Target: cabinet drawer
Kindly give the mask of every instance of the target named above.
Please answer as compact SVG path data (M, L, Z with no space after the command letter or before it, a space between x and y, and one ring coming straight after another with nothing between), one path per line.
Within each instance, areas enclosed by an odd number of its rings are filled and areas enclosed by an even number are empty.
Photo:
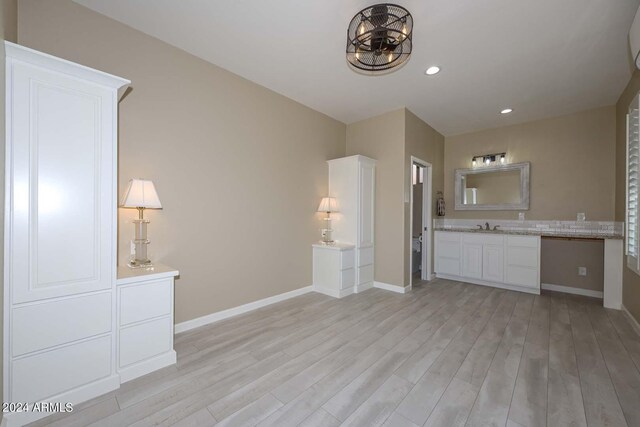
M462 243L470 243L488 245L504 245L504 236L500 235L485 233L463 233L462 236Z
M112 336L108 335L99 338L41 353L32 356L28 356L12 362L11 386L12 391L11 396L6 396L4 400L17 402L32 402L41 401L58 394L106 377L111 374L112 356Z
M449 275L460 276L461 272L460 271L460 263L459 259L443 258L436 258L436 273Z
M123 367L149 358L170 351L172 347L173 325L171 317L165 317L140 324L120 329L119 344L119 366Z
M539 237L535 236L515 236L511 235L507 237L507 242L508 246L528 247L537 248L539 245Z
M359 249L359 256L358 265L359 267L368 265L373 264L374 260L374 249L373 247L369 247L367 248L363 248Z
M452 242L459 243L461 238L461 233L442 231L436 231L436 240L440 242Z
M355 256L354 254L354 250L346 250L341 252L341 269L344 270L353 268L355 264L354 258Z
M342 270L340 273L341 286L340 287L341 289L345 289L353 287L355 283L355 268L350 268L352 269Z
M172 307L172 299L171 299L173 279L161 279L161 280L146 282L139 284L128 286L124 286L120 288L120 325L124 325L152 318L170 314Z
M13 312L12 355L17 356L101 334L111 331L112 307L110 293L102 293L88 296L76 297L50 302L41 303L15 308Z
M359 267L359 279L358 284L363 284L368 283L373 281L374 275L374 269L373 265L369 265L367 266Z

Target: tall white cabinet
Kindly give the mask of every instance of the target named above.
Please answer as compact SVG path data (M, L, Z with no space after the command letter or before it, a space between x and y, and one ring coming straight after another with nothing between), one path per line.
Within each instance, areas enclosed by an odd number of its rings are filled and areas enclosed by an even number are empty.
M6 145L4 307L4 402L79 402L119 387L116 353L116 302L115 298L117 207L117 103L130 81L6 42ZM5 414L10 425L19 425L47 414L29 412Z
M374 278L374 246L375 242L374 229L375 177L376 161L364 156L357 155L328 161L329 167L329 195L336 198L340 212L332 215L333 239L341 243L355 245L355 281L354 292L360 292L373 286Z

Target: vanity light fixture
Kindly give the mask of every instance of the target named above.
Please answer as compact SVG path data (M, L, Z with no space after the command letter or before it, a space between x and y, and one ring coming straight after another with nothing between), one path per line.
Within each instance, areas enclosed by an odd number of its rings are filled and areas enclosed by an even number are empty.
M488 154L477 156L472 156L472 167L478 166L478 161L482 161L481 165L486 166L490 166L498 162L503 165L506 164L506 153L496 153L494 154Z
M512 108L506 108L500 111L500 113L504 115L504 114L508 114L514 111L513 110Z

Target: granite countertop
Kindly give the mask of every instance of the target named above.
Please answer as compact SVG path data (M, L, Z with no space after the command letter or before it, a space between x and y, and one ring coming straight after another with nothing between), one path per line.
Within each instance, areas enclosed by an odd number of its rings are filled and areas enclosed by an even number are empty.
M455 232L476 233L501 234L512 235L538 236L545 237L573 238L578 239L623 239L622 235L610 233L609 234L597 233L564 232L560 231L543 229L533 230L485 230L466 228L454 228L436 227L435 231Z

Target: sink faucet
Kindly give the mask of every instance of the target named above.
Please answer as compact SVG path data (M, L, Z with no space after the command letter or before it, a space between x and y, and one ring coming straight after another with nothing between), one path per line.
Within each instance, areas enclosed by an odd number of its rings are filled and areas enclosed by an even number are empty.
M485 230L489 231L490 229L489 223L487 221L485 224Z

